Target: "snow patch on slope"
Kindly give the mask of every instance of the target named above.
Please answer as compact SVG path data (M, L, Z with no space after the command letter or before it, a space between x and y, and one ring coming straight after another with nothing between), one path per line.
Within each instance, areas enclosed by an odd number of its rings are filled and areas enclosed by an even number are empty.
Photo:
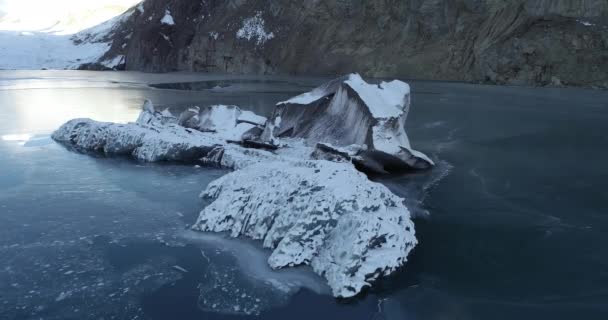
M330 143L338 147L346 147L352 145L366 146L366 150L351 159L369 171L385 173L398 168L405 169L412 168L423 169L433 166L433 161L422 153L412 149L405 128L405 123L410 107L410 88L408 84L400 81L383 82L378 85L366 83L358 74L351 74L330 81L308 92L278 104L273 116L282 118L275 136L303 138L310 145L321 143Z
M169 9L165 9L165 14L161 20L161 23L164 24L172 26L175 25L175 22L173 18Z
M241 29L237 30L236 37L240 39L245 39L248 41L255 41L256 45L262 45L269 40L273 39L275 36L273 32L267 32L265 29L265 22L262 16L262 12L258 12L255 16L248 18L244 19L242 25Z

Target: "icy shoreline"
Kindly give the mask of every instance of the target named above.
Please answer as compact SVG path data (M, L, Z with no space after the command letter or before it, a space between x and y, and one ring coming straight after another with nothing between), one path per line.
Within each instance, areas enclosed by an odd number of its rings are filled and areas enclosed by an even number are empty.
M390 192L385 186L371 181L357 169L385 173L395 169L427 169L434 163L423 154L412 149L404 129L410 102L410 86L397 80L376 86L367 84L358 75L352 74L332 81L306 94L278 104L273 117L267 119L233 106L192 107L177 117L165 110L159 111L149 102L145 103L141 114L135 123L121 124L97 122L89 119L75 119L66 123L53 134L53 139L78 151L103 153L107 155L128 155L145 162L171 161L194 162L236 170L210 184L200 195L211 202L202 212L192 228L199 231L228 232L234 237L246 236L263 242L264 247L273 249L268 262L273 269L306 264L326 279L336 297L353 297L379 277L387 275L406 263L408 255L417 243L413 222L403 199Z

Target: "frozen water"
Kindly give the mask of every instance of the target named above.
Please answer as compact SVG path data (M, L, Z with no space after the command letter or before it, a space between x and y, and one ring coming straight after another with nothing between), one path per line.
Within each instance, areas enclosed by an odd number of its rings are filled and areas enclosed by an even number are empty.
M247 314L259 314L263 311L276 306L286 304L291 296L303 288L310 290L319 294L330 294L329 289L322 278L316 276L309 270L305 268L275 271L268 266L267 261L269 254L258 245L249 241L238 239L233 239L220 234L190 232L184 233L184 237L190 241L202 246L201 257L209 263L208 270L205 274L203 279L197 286L200 291L199 306L206 310L224 313ZM227 263L224 259L229 259L234 262Z
M607 190L605 134L607 92L597 90L499 87L437 82L411 81L415 107L408 122L408 133L417 147L439 161L432 171L375 178L405 200L413 215L430 217L416 220L419 243L406 268L379 282L363 297L343 302L310 290L312 279L295 295L282 298L278 307L269 298L258 316L236 315L240 319L421 319L454 316L469 319L511 318L526 319L603 319L608 310L605 303L608 278L602 273L608 263L605 251L607 221L602 190ZM66 151L50 140L49 134L68 119L84 117L102 121L125 123L136 119L146 96L157 103L161 112L167 107L176 115L190 106L237 105L270 118L273 103L310 90L326 79L230 76L202 74L156 74L67 71L0 71L0 138L0 179L0 319L150 318L155 319L224 319L232 316L202 311L196 306L201 296L197 285L206 286L206 259L199 251L208 247L183 235L184 228L195 220L203 204L195 200L207 182L227 173L191 166L143 165L124 159L92 158ZM271 287L256 287L253 278L232 255L209 247L206 257L219 256L217 268L234 275L233 289L245 289L261 296L275 292ZM168 82L205 83L201 91L148 89L146 84ZM132 244L140 236L152 248L142 257L140 246ZM438 184L429 183L445 175L444 166L452 172ZM183 266L188 274L172 269L174 265ZM422 205L416 197L428 193ZM210 90L221 82L222 89Z

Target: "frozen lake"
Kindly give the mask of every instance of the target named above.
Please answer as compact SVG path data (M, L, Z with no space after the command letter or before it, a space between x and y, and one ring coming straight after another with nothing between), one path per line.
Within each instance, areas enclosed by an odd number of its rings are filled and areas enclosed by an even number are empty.
M405 268L380 282L357 300L340 301L331 297L323 281L306 268L275 272L264 264L268 253L252 242L195 233L187 230L204 204L197 196L204 187L226 171L175 164L140 164L129 159L92 157L70 152L48 138L51 132L70 118L87 117L103 121L127 122L135 120L145 98L177 111L191 105L234 104L267 116L275 103L308 90L326 80L311 78L217 76L196 74L149 74L122 72L43 71L0 71L0 282L0 319L429 319L606 319L608 312L608 214L607 209L608 191L608 92L578 89L519 88L413 81L413 108L408 121L408 132L415 147L441 161L434 173L377 178L407 200L420 217L415 221L420 242ZM449 167L449 174L437 182Z

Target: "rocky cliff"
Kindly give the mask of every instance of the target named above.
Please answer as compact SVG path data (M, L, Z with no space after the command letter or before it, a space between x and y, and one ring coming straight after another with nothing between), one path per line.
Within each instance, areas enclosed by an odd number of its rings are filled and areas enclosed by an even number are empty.
M608 87L608 0L326 0L322 1L276 0L145 0L117 30L112 48L103 59L125 56L124 68L130 70L157 71L191 71L259 74L293 74L322 75L341 74L357 71L367 76L467 81L503 84L542 85L567 85Z

